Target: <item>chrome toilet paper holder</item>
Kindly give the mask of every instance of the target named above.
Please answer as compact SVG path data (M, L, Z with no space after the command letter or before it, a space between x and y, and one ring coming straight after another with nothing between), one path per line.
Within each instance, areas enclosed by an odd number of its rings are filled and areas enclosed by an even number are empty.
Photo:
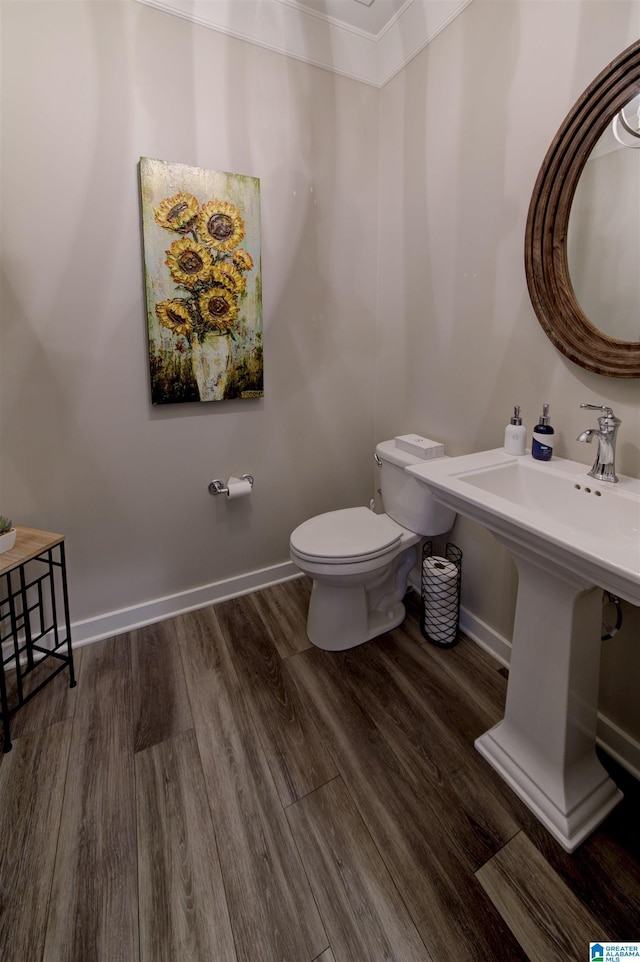
M225 495L229 494L228 482L226 486L220 479L214 479L209 483L208 488L210 494L215 496L220 495ZM247 474L243 474L239 480L248 481L252 488L255 480L252 475Z

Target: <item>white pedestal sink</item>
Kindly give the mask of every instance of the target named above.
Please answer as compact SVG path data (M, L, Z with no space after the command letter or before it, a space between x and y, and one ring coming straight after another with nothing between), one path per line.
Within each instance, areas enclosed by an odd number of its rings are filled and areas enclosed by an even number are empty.
M510 551L518 568L519 583L505 715L502 721L475 741L478 750L502 776L566 850L572 852L607 815L623 796L596 758L595 747L603 589L640 606L640 480L622 477L617 485L588 478L586 465L562 459L539 463L527 455L515 458L497 450L425 463L404 469L429 486L443 504L487 527Z

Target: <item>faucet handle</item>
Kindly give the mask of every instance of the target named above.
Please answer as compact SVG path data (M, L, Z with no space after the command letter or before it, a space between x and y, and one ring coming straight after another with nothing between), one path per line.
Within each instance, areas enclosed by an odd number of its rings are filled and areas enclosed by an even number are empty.
M609 418L613 418L614 416L613 410L608 406L592 404L588 403L581 403L580 406L581 409L593 410L600 411L604 413L605 417Z

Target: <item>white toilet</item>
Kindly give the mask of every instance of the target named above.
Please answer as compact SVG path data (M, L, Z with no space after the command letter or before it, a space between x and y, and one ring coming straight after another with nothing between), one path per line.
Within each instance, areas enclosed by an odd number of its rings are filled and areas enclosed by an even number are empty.
M408 465L422 462L422 457L404 451L392 440L377 444L376 453L380 471L380 486L385 514L377 514L364 506L329 512L310 519L296 528L290 536L290 555L293 562L313 580L307 623L307 634L313 644L325 650L342 650L357 646L399 625L406 615L402 601L407 589L409 572L420 561L420 544L423 537L444 534L453 526L456 514L435 501L427 488L403 470Z

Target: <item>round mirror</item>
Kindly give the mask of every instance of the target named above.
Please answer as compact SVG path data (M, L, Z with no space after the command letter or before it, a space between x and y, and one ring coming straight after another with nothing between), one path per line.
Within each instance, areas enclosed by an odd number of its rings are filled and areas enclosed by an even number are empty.
M620 323L609 318L610 302L598 295L576 296L573 282L576 269L571 273L568 254L569 220L579 181L589 158L599 156L596 146L616 118L622 136L633 137L621 122L633 128L634 114L630 107L640 92L640 44L639 40L628 48L596 78L569 113L548 151L537 179L530 205L525 238L525 268L531 301L542 327L558 349L575 363L594 372L614 377L640 377L640 301L626 304L635 316ZM580 245L587 245L581 236L587 229L583 213L577 213L571 241L572 261L577 261ZM637 292L638 260L636 256L632 272ZM612 194L619 189L619 182L607 185ZM640 162L640 156L630 149L631 161ZM638 206L628 201L638 217ZM626 253L619 255L622 263Z
M640 134L640 94L619 112L606 129L589 156L579 180L571 208L567 241L568 266L573 288L581 308L600 331L617 339L628 341L640 341L640 148Z

